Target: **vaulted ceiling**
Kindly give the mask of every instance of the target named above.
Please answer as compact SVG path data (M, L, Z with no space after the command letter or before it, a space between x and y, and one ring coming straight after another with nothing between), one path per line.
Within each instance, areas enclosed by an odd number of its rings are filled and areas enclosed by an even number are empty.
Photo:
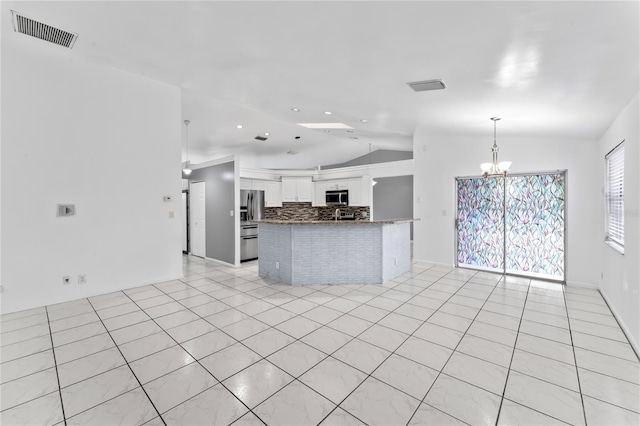
M602 134L622 107L639 91L639 2L602 1L533 2L435 1L409 2L388 1L252 2L127 1L43 2L2 2L2 36L20 44L25 36L12 33L10 9L80 35L73 49L59 53L132 72L179 86L183 92L183 119L190 119L189 138L192 159L206 160L231 154L241 154L245 165L259 167L309 167L342 162L376 149L412 150L412 135L417 126L427 126L437 133L486 134L487 141L492 138L491 116L501 116L501 136L558 136L596 138ZM405 83L436 78L445 80L446 90L414 93ZM340 122L350 126L352 130L312 130L296 123ZM268 132L266 142L253 139Z

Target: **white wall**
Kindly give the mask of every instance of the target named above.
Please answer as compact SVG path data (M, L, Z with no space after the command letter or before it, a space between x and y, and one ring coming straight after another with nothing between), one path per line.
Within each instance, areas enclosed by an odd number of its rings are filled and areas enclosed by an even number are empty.
M597 141L560 138L532 139L517 139L499 136L500 159L513 161L512 172L531 172L567 169L567 216L568 236L566 275L567 283L596 287L600 277L600 258L598 232L601 228L600 213L601 205L594 196L594 189L602 186L598 172ZM414 224L414 259L452 265L455 261L454 243L455 195L455 176L476 176L480 174L479 163L491 161L492 132L489 123L487 134L475 136L437 135L430 133L427 127L418 128L414 134L414 216L422 220Z
M639 135L640 120L639 95L636 95L615 120L599 141L598 163L599 177L598 195L600 210L598 234L598 248L602 258L603 277L599 284L601 290L625 331L627 336L638 353L640 341L640 150ZM625 247L623 255L604 243L604 200L602 195L604 191L604 176L605 170L604 155L625 139Z
M79 62L71 51L16 35L2 39L2 259L3 313L99 294L134 286L177 278L182 275L180 214L180 181L181 102L179 89L145 78L106 67ZM56 203L75 203L78 215L68 218L55 218ZM82 286L77 284L77 274L86 274L88 283ZM62 286L63 275L72 275L72 285ZM163 195L172 195L174 202L163 202ZM171 211L175 212L174 219L168 218Z

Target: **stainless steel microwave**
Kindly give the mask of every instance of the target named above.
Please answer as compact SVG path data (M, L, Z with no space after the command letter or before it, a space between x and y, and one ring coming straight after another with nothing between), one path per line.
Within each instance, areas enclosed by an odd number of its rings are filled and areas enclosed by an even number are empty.
M348 190L334 190L332 191L326 191L325 200L327 206L348 206L349 204Z

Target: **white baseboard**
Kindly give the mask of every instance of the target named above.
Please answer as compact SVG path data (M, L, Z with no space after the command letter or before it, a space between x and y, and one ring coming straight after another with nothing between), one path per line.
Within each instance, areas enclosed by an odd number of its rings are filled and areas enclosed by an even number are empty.
M605 300L609 308L613 314L624 333L635 352L637 356L640 356L640 348L637 341L635 341L634 336L630 332L628 328L624 322L607 296L601 288L600 293Z
M206 260L226 266L234 268L238 268L241 266L219 260L217 259L206 257L203 258L206 259Z
M455 267L453 266L455 265L431 261L428 260L418 259L415 258L411 260L415 263L427 264L435 266L441 266L451 268Z
M599 289L598 285L574 281L566 281L566 285L569 287L574 287L581 288L598 290Z

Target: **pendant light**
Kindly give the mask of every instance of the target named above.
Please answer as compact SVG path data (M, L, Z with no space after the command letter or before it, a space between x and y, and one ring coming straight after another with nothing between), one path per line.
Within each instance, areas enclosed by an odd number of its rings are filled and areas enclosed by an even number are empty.
M186 129L186 161L185 166L182 171L184 175L188 176L192 173L192 169L190 168L190 164L188 150L188 127L190 123L190 121L188 120L184 120L184 122Z
M494 143L492 149L492 163L482 163L480 167L483 173L483 177L496 176L506 176L507 173L512 163L513 162L508 161L498 162L498 153L499 149L497 145L496 138L496 123L501 119L498 117L492 117L490 118L494 123Z

